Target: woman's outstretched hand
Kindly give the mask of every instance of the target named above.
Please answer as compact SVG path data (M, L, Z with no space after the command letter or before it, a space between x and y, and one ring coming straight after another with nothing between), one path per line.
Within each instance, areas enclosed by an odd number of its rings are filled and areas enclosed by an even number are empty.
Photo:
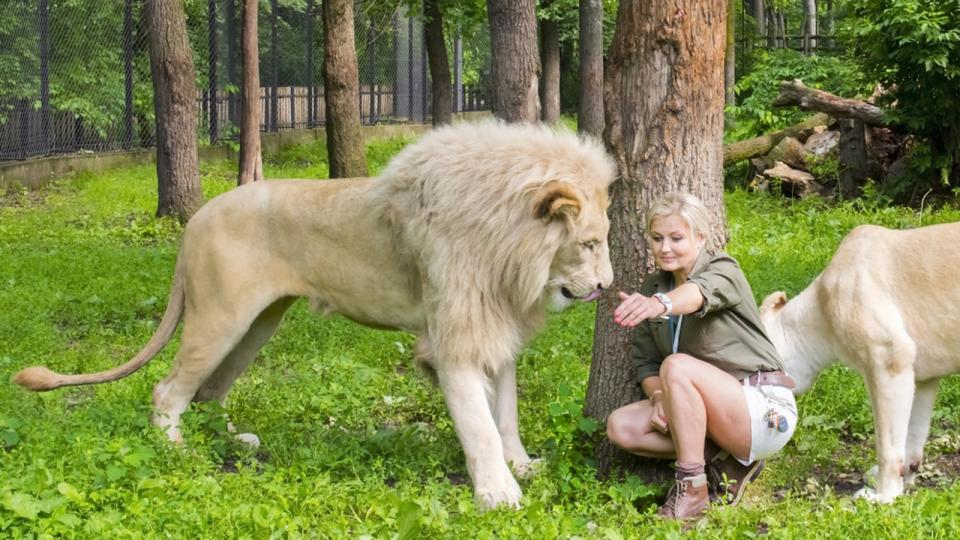
M634 293L629 295L621 291L617 293L621 301L614 312L614 321L622 327L634 327L645 320L659 316L665 312L666 308L660 301L655 298L645 296L639 293Z

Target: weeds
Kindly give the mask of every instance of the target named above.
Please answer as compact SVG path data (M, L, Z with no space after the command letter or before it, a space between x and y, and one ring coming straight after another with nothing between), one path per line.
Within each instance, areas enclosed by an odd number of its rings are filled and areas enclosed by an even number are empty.
M656 495L663 490L630 477L622 481L599 481L592 466L592 441L604 428L581 415L592 346L594 307L585 304L552 316L545 330L519 357L520 426L529 451L546 459L540 475L524 483L524 508L480 513L474 504L460 447L439 393L412 369L412 338L404 333L371 331L339 318L318 318L297 302L279 331L235 386L226 408L207 404L193 407L184 419L185 448L173 446L149 423L151 387L168 371L177 343L171 343L151 364L121 382L33 395L7 383L0 388L0 537L21 538L571 538L680 538L681 526L654 518ZM24 366L40 363L65 372L89 372L115 366L143 347L163 313L181 230L176 223L152 218L156 198L153 168L146 166L75 178L46 188L38 198L16 195L16 204L0 206L0 376L5 379ZM873 427L864 386L857 374L838 366L827 370L799 402L803 424L786 450L772 460L739 509L715 509L689 533L707 538L960 537L959 487L950 468L960 434L960 386L955 377L943 381L931 432L930 467L917 488L890 506L875 506L848 498L873 461ZM727 195L731 253L741 262L758 299L779 288L796 295L826 264L842 236L865 221L896 227L915 226L917 214L871 198L831 208L818 200L790 201L735 190ZM306 156L323 152L312 147L266 163L268 175L303 177L320 170L320 160L307 162ZM209 197L233 187L233 164L204 165L204 194ZM225 424L227 410L238 431L258 433L263 445L255 451L237 444ZM406 140L371 144L371 169L377 170ZM940 208L924 211L923 223L960 220L960 211Z

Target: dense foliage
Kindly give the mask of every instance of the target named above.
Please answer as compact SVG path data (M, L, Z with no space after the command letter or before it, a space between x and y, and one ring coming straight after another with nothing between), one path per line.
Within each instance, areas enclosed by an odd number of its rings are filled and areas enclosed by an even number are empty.
M547 459L541 475L525 483L524 509L480 513L473 502L460 449L440 394L412 369L412 336L366 329L339 318L318 318L301 302L294 306L281 329L234 388L227 409L240 429L258 432L264 443L256 452L232 441L219 407L195 406L185 421L189 450L171 446L148 422L151 386L169 370L177 339L142 371L112 384L31 394L9 384L0 385L0 533L3 538L679 538L680 524L663 522L652 515L664 486L646 485L636 479L597 481L592 464L592 440L603 431L580 416L592 347L594 307L585 304L552 317L544 333L525 349L519 361L521 431L530 450ZM155 220L155 170L146 165L94 175L86 173L34 193L11 191L0 202L0 381L26 365L41 363L72 373L115 366L142 347L163 313L181 229L173 220ZM920 486L889 507L850 500L849 495L873 460L873 434L867 397L860 377L846 368L831 368L800 401L801 425L785 452L772 460L740 509L716 509L693 529L698 538L960 537L960 488L956 456L960 448L960 382L954 376L942 383ZM960 210L946 209L920 214L867 198L832 208L815 199L793 204L770 197L737 191L727 195L731 253L740 260L758 298L778 288L795 295L821 270L844 234L862 221L901 227L960 219ZM265 161L265 173L271 177L324 176L325 149L315 145L290 149ZM235 164L216 163L203 165L203 190L208 198L233 187ZM407 139L370 143L367 159L377 170Z
M907 126L911 132L921 135L931 142L936 158L926 165L940 170L943 182L960 182L960 63L960 0L853 0L854 17L846 27L845 32L870 75L890 91L885 100L892 120ZM948 178L952 168L954 178Z
M736 85L738 104L729 111L734 117L733 129L727 133L728 140L741 140L786 127L796 123L809 114L796 108L773 108L771 104L779 93L780 81L800 79L808 86L850 98L865 97L869 93L871 84L856 62L846 56L818 55L809 56L790 49L756 50L753 65L749 71L738 78Z

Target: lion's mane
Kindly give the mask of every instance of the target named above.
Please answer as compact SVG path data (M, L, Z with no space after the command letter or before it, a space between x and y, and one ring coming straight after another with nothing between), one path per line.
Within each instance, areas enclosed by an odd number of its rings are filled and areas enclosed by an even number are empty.
M417 263L427 287L423 292L430 331L418 348L427 364L434 358L470 360L493 372L516 355L525 341L543 324L548 299L543 295L555 253L570 240L569 223L536 219L535 194L553 181L575 190L581 199L599 202L606 209L608 187L615 175L615 166L598 141L541 126L507 124L491 121L451 126L432 131L398 154L381 174L371 192L372 202L396 232L398 245ZM597 214L583 213L570 219L595 219Z

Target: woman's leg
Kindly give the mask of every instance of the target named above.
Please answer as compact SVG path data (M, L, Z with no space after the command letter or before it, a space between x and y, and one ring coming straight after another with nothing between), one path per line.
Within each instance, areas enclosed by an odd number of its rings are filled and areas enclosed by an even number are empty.
M653 426L651 419L653 412L653 407L650 400L642 400L617 409L610 414L607 421L607 436L613 443L627 451L645 457L672 459L676 457L674 443L670 436L657 431Z
M664 405L669 421L669 431L673 438L678 464L695 464L704 462L704 440L708 437L721 447L737 457L745 459L749 457L752 440L750 415L740 382L731 375L708 363L686 354L674 354L667 357L662 364L660 374L664 392Z

